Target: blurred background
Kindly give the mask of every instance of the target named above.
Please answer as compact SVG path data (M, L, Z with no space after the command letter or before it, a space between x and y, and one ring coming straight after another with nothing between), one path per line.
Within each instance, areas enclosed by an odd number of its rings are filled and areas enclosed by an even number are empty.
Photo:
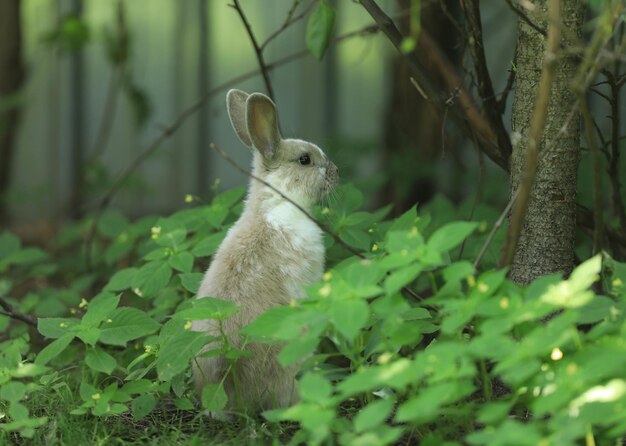
M33 224L55 225L87 214L99 206L104 196L111 195L109 206L131 217L152 213L166 213L184 207L187 194L206 202L215 191L246 183L246 179L208 147L212 141L247 168L251 156L232 131L225 111L225 92L230 88L266 92L253 47L232 0L1 0L0 7L2 42L0 69L1 166L0 171L1 223L22 230ZM316 141L338 163L343 181L353 182L365 193L371 207L392 202L397 213L416 202L424 203L440 192L456 202L480 194L480 201L503 208L508 198L508 178L456 130L449 116L438 114L417 91L402 58L381 32L372 32L373 20L359 4L348 0L326 1L337 13L330 46L320 62L305 47L307 19L318 2L311 0L240 0L240 4L260 45L268 65L284 135ZM456 2L436 0L378 1L403 31L408 32L412 8L419 6L422 26L456 66L470 89L473 81ZM497 93L505 90L516 41L516 18L505 2L481 2L486 56ZM441 94L454 100L454 92L442 85ZM294 21L270 41L266 41L290 19ZM188 110L201 98L208 98L201 106ZM504 121L509 126L510 96Z

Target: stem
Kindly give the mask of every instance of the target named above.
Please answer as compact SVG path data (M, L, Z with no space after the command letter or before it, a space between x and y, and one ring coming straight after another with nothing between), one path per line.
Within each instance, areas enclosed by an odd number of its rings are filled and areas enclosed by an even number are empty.
M269 77L269 71L264 59L263 52L263 48L260 47L250 25L238 0L233 0L233 5L231 5L236 10L242 21L251 42L256 55L262 77L269 97L275 102L274 92Z

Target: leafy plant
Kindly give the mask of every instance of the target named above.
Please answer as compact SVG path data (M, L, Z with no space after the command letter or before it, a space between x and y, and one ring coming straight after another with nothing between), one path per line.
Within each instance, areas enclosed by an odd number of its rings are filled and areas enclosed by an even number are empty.
M269 310L241 331L250 341L279 344L281 364L303 363L299 384L302 400L295 406L262 414L279 432L283 421L298 423L283 440L293 443L388 444L415 437L426 444L538 444L573 444L592 437L598 445L614 441L626 432L624 361L626 266L605 256L586 260L567 280L557 276L544 277L524 288L507 281L505 270L476 270L471 262L483 246L494 212L477 212L478 222L454 221L461 212L441 196L417 212L413 208L394 220L384 220L389 208L371 212L363 211L364 196L348 184L338 190L338 207L317 209L315 215L326 222L343 243L327 238L328 268L322 281L308 289L308 299ZM40 438L47 423L59 416L93 420L126 417L145 422L166 406L180 412L221 411L228 401L222 383L209 384L196 396L189 370L196 355L224 355L234 366L248 351L232 347L225 339L191 331L193 321L213 319L218 325L239 310L233 303L213 298L193 299L206 266L242 207L243 188L222 192L210 204L186 208L167 217L148 217L132 223L115 211L99 219L89 267L81 260L82 239L91 225L89 218L61 232L51 252L25 246L9 232L0 235L0 298L21 314L38 314L36 329L44 344L22 323L0 316L0 402L0 435ZM39 399L59 400L61 394L66 410L58 414L34 403ZM356 248L360 256L350 253L343 244ZM601 284L605 294L593 292Z

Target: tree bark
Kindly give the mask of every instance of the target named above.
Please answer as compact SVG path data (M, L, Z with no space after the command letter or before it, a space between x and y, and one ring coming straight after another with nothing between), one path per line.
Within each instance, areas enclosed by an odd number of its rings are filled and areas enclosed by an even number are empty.
M527 284L539 276L556 272L570 273L574 264L574 244L576 224L576 193L580 143L580 127L575 95L569 86L576 73L576 61L559 53L555 75L550 94L544 130L539 145L539 161L523 225L511 267L510 277L517 283ZM514 145L511 160L511 195L515 194L525 172L525 160L529 142L528 134L540 83L541 74L545 61L546 38L523 20L518 21L518 48L515 60L516 72L516 83L512 114L512 130L522 138ZM575 36L581 39L584 9L582 0L562 0L560 9L561 21L562 47L568 46L568 37ZM548 27L546 16L547 0L537 0L538 11L527 14L532 22L544 30Z
M11 167L14 150L14 139L17 127L19 109L16 96L22 84L24 73L21 58L21 31L20 0L1 0L0 5L0 100L4 103L0 111L0 223L4 221L6 217L5 199L4 198L9 186Z

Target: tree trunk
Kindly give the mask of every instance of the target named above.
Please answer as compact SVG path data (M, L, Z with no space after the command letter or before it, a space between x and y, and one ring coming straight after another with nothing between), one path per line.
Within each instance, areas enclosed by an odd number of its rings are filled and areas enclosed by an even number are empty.
M13 143L17 127L18 115L17 96L23 80L23 71L21 57L21 31L20 0L0 0L0 100L3 104L0 108L0 224L6 219L5 196L9 186L11 167L14 149Z
M574 263L574 244L576 224L576 194L580 141L579 117L570 83L575 74L576 64L574 60L557 55L556 76L552 85L545 125L539 148L539 160L536 175L520 237L511 267L510 277L517 283L527 284L539 276L556 272L570 273ZM528 145L528 133L544 62L546 38L523 20L518 21L518 48L515 60L516 74L515 95L512 112L512 128L521 138L519 143L514 145L511 162L511 194L517 190L524 172L525 156ZM581 38L584 9L582 0L561 0L562 47L566 47L573 36ZM546 10L546 0L538 0L533 3L539 7L537 13L529 14L529 18L543 29L547 29Z

